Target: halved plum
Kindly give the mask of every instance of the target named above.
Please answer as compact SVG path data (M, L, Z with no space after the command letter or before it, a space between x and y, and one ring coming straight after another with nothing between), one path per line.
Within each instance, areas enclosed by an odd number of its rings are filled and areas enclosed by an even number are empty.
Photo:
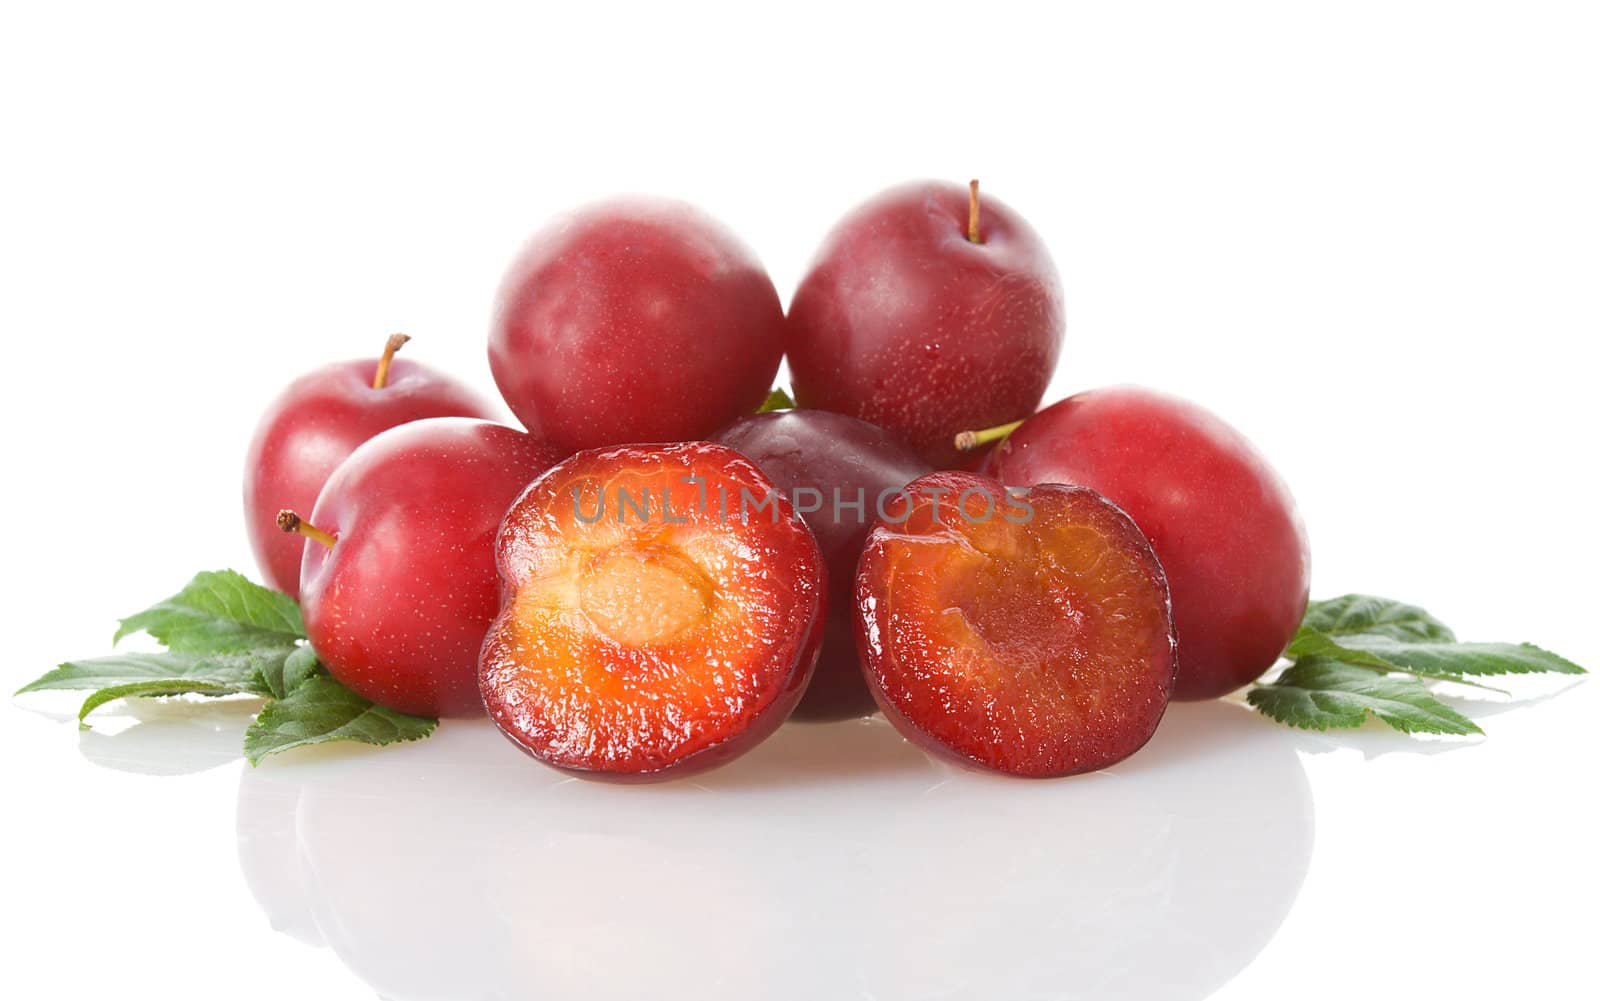
M858 640L869 686L887 718L911 740L959 760L1019 776L1064 776L1106 767L1137 751L1152 736L1170 698L1176 672L1175 642L1166 577L1147 540L1122 510L1088 488L1043 484L1020 491L979 475L955 471L930 474L912 482L871 533L858 570L854 599L858 616Z
M509 740L548 764L590 777L624 779L673 777L730 760L776 729L798 703L812 671L823 630L827 578L817 541L790 505L753 463L726 446L697 442L672 445L639 445L579 452L534 481L508 511L495 541L503 608L484 641L479 663L479 685L490 716Z

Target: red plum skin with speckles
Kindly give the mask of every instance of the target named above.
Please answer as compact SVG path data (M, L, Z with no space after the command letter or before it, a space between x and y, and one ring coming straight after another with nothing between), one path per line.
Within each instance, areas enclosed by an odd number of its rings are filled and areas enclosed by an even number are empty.
M328 365L293 381L264 412L247 452L243 497L247 531L260 571L269 586L298 598L303 539L279 531L275 516L284 508L308 515L331 474L359 445L383 431L414 420L437 417L491 417L490 407L478 394L451 377L409 359L397 358L391 363L386 386L373 388L377 359L356 360Z
M308 638L333 676L358 694L396 711L427 716L475 716L484 712L476 681L478 651L499 606L499 582L494 560L494 537L504 513L523 488L561 457L552 449L519 430L490 422L461 418L438 418L409 423L383 433L359 447L332 475L317 501L310 522L338 537L332 549L305 539L301 579L302 605Z
M1048 482L1087 485L1123 508L1147 535L1168 576L1179 643L1176 700L1198 700L1219 696L1249 683L1271 668L1293 637L1309 603L1310 555L1306 532L1287 486L1249 441L1215 415L1192 403L1142 388L1124 386L1088 391L1058 402L1027 421L991 452L985 471L1012 486Z
M1037 233L1005 204L985 194L980 198L980 243L967 240L968 194L966 187L942 182L919 182L891 189L852 211L829 233L795 295L788 314L787 351L798 405L841 412L878 425L905 440L934 468L955 468L963 458L952 445L955 434L1023 419L1037 408L1058 361L1065 327L1060 281L1049 255Z
M509 406L528 431L568 452L625 443L701 439L759 406L768 393L782 356L784 321L779 295L755 254L722 225L688 204L668 200L633 198L594 204L556 219L531 238L502 281L491 329L488 354L494 378Z

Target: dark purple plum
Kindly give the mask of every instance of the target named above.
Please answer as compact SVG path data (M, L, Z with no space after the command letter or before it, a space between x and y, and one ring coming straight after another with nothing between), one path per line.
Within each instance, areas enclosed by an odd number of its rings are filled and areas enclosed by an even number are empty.
M839 413L801 409L764 413L742 418L715 438L748 458L787 495L817 538L828 567L830 593L843 596L852 593L856 566L877 513L877 501L931 470L907 445L877 426ZM800 719L825 720L872 714L877 709L864 679L856 647L850 602L842 599L829 605L822 648L812 681L794 716Z

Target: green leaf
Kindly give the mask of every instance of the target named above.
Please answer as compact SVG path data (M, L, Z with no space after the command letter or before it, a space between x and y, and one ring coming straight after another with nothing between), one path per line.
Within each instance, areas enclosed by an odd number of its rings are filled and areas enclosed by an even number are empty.
M1377 671L1410 673L1418 677L1472 684L1468 679L1474 676L1539 673L1583 674L1583 668L1554 654L1528 644L1457 643L1452 630L1420 608L1380 597L1350 595L1311 604L1303 623L1285 654L1296 662L1312 658L1331 659Z
M1311 602L1302 623L1301 633L1317 633L1332 637L1355 635L1379 635L1402 641L1431 642L1454 642L1455 636L1446 625L1419 607L1376 596L1350 594L1328 600Z
M178 680L194 682L209 686L225 686L239 691L265 695L270 693L262 683L260 674L263 658L252 652L218 655L165 652L117 654L98 658L66 662L18 690L18 694L42 690L88 690L160 680ZM276 655L285 658L289 651L285 649Z
M202 654L174 652L121 654L64 663L18 690L17 694L43 690L92 690L80 710L80 721L96 708L118 698L192 693L205 695L248 694L265 696L271 694L263 679L266 672L289 656L291 648L281 648L225 654Z
M193 694L214 697L237 694L247 694L232 686L179 679L168 679L132 683L98 689L85 699L78 712L78 719L81 724L87 716L100 706L119 699Z
M284 698L306 680L321 669L321 664L315 652L305 644L297 647L282 660L263 668L262 681L273 698Z
M1247 696L1249 703L1269 717L1292 726L1321 731L1333 728L1354 728L1362 725L1370 713L1401 732L1446 734L1464 736L1482 733L1471 720L1438 701L1421 682L1409 677L1378 674L1365 668L1319 658L1305 658L1287 669L1274 683L1253 688Z
M376 705L344 687L328 675L317 673L305 679L284 697L266 705L245 733L244 754L253 765L266 756L297 747L339 740L353 740L375 745L415 740L429 736L437 725L437 720L406 715Z
M117 699L188 694L207 696L246 694L269 699L245 734L245 755L253 764L269 754L299 746L336 740L354 740L377 745L423 738L432 733L438 721L405 715L377 706L342 686L328 674L308 644L299 608L288 596L257 585L234 571L200 572L178 594L122 621L115 640L142 630L170 649L160 653L128 653L64 663L20 689L17 694L48 689L89 691L79 713L80 722L97 708Z
M1385 672L1398 671L1436 680L1463 681L1471 677L1516 674L1551 673L1573 675L1586 673L1583 668L1555 654L1530 644L1410 642L1399 641L1380 635L1351 635L1336 640L1324 634L1302 631L1286 654L1298 662L1310 659L1337 660L1347 664Z
M113 641L143 630L173 651L204 652L235 651L265 646L288 646L305 635L301 613L291 597L257 585L232 570L198 573L182 591L157 605L122 620Z
M759 408L756 413L762 413L795 408L795 403L789 394L780 388L774 388Z
M1379 654L1341 645L1334 637L1302 626L1283 656L1296 661L1312 658L1322 658L1331 659L1380 671L1398 670L1394 665L1385 660Z
M1492 643L1422 643L1397 641L1383 636L1352 636L1342 640L1340 645L1353 655L1378 657L1392 669L1423 676L1447 678L1451 677L1544 673L1574 675L1587 673L1583 668L1551 652L1530 644Z
M1380 637L1349 636L1344 639L1342 645L1329 636L1302 628L1288 655L1299 660L1314 658L1327 659L1386 673L1405 669L1385 658L1382 654L1362 648L1361 643L1367 641L1393 642ZM1420 666L1407 672L1435 680L1443 680L1498 692L1502 690L1468 680L1460 673L1442 670L1431 670ZM1448 649L1449 645L1437 645L1437 649Z

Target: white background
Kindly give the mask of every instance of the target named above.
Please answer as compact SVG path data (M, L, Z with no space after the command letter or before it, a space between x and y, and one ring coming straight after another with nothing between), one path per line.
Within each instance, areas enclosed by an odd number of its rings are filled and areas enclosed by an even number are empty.
M7 681L12 688L66 657L104 653L115 619L175 590L195 569L250 565L239 510L241 452L262 405L294 374L333 359L369 354L395 329L417 337L406 351L491 388L483 352L488 307L501 267L546 214L618 190L678 195L704 205L757 247L785 297L832 220L865 196L908 177L974 177L1032 221L1053 248L1067 293L1069 336L1051 399L1106 382L1142 382L1203 401L1252 436L1294 488L1313 536L1316 596L1364 590L1421 602L1470 639L1534 640L1595 668L1594 348L1600 329L1600 22L1586 4L1383 3L762 6L479 10L475 5L12 4L0 18L0 245ZM1596 691L1591 682L1537 703L1477 707L1488 740L1443 751L1376 731L1322 741L1212 706L1176 713L1151 750L1108 776L1042 786L927 775L882 733L836 741L790 730L696 800L566 791L571 811L549 813L551 775L470 726L402 751L324 755L248 772L233 754L248 711L143 710L80 735L50 698L20 698L0 719L6 806L2 992L13 997L450 997L488 990L463 970L491 971L498 996L783 994L813 976L835 997L1195 997L1252 998L1574 996L1592 988ZM278 780L305 797L360 806L370 772L373 808L235 819ZM767 858L816 862L760 892ZM492 844L493 872L435 879ZM853 776L847 750L860 744L882 777ZM257 840L287 853L274 868L249 862ZM855 911L875 918L847 936L826 922ZM924 862L892 872L869 863L921 850Z

